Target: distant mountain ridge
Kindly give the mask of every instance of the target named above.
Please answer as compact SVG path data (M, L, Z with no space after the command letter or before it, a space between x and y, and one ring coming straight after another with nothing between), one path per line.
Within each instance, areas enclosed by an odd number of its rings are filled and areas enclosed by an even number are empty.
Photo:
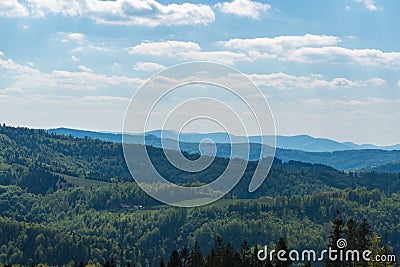
M299 150L307 152L331 152L349 150L380 149L381 150L400 150L400 144L396 144L389 146L379 146L371 144L357 144L350 142L340 142L326 138L317 138L307 135L283 136L278 135L276 138L276 147L284 149ZM212 140L216 143L246 143L249 139L251 143L256 143L273 144L273 137L269 136L250 136L248 140L247 137L231 135L224 133L218 132L216 133L208 133L204 134L200 133L183 133L179 134L179 139L181 142L198 143L207 138ZM48 129L47 132L63 135L70 135L82 138L86 137L120 143L122 139L122 133L111 133L91 131L71 129L67 128ZM158 138L162 138L177 139L177 133L167 130L154 130L146 133L147 136L152 135ZM141 135L131 134L125 136L127 141L130 143L134 143L141 142Z
M400 150L367 149L367 145L362 149L343 149L338 151L318 152L310 152L297 149L279 148L279 143L276 151L275 156L285 162L294 161L323 164L327 165L339 170L351 171L358 170L373 170L380 171L380 166L393 163L400 161ZM183 151L192 154L199 154L199 142L207 138L213 139L216 143L216 156L223 158L236 157L231 152L231 144L222 142L229 136L223 133L217 133L208 135L200 134L184 134L180 135L179 149ZM47 131L60 135L70 135L76 137L98 139L117 143L121 143L122 139L122 135L117 133L106 133L76 130L64 128L54 129ZM146 144L156 147L162 147L168 149L176 149L176 133L168 131L153 131L146 134ZM326 147L328 143L331 148L338 147L337 143L343 147L343 144L328 139L314 138L304 135L296 138L303 141L303 147L313 146ZM250 144L250 149L249 160L258 160L260 156L260 151L261 145L255 141L260 141L259 137L250 138L255 142ZM244 141L243 137L233 137L233 145L240 153L247 149L247 145L239 141ZM125 142L139 144L143 143L143 135L124 135ZM213 155L214 148L214 144L207 142L202 142L202 152L206 155ZM282 140L288 139L286 147L292 147L296 145L291 137L281 137ZM264 145L264 150L270 150L270 147ZM238 158L247 159L237 156Z

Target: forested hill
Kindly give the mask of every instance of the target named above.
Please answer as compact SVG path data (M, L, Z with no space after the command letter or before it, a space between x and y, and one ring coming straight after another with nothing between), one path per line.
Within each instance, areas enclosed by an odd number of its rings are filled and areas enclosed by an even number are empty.
M329 235L337 209L346 220L353 219L359 222L366 217L371 224L373 231L381 235L387 233L387 243L396 252L400 251L400 234L398 225L400 210L400 176L396 173L344 173L327 166L292 161L287 163L275 159L271 172L262 186L254 194L247 193L248 186L257 161L249 162L245 175L233 191L223 199L211 205L190 209L180 209L162 205L146 195L133 181L125 165L121 145L87 138L76 138L49 134L42 130L0 126L0 217L0 263L12 263L32 266L41 263L56 265L70 264L76 266L78 262L106 265L107 261L113 260L121 267L129 262L136 266L158 266L162 259L166 260L171 251L187 245L190 249L197 240L206 255L213 246L213 238L218 235L238 249L242 241L247 240L250 245L274 245L282 236L293 249L324 249L329 241ZM200 184L215 179L227 164L228 159L217 158L207 170L198 174L189 175L174 168L168 164L161 149L148 147L156 168L171 180L183 184ZM186 157L194 159L197 155L186 154Z
M396 161L391 163L385 164L375 167L370 168L366 168L365 171L374 172L379 172L396 173L400 173L400 161Z
M54 191L63 183L66 176L97 181L112 182L132 181L124 160L121 144L91 139L49 134L42 130L9 127L2 125L0 129L0 185L16 184L35 193L43 193ZM257 162L249 162L243 178L231 193L233 197L244 198L255 198L267 195L272 196L281 195L308 194L319 191L324 191L333 189L354 188L358 186L365 186L369 188L377 188L387 192L397 192L400 188L399 174L378 174L374 173L346 174L324 165L303 163L292 161L285 163L276 159L268 177L262 186L254 194L249 194L247 190ZM219 174L223 172L229 161L228 159L216 158L211 166L202 172L193 174L184 172L177 169L169 163L161 149L148 147L155 167L168 179L179 184L192 184L207 183L217 178ZM189 158L196 159L197 155L185 154Z

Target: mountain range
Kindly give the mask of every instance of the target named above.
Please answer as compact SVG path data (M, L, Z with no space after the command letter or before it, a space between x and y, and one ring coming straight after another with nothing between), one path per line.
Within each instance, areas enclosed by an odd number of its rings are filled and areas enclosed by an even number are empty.
M340 142L326 138L318 138L307 135L302 135L286 136L278 135L276 138L276 147L284 149L299 150L307 152L331 152L349 150L374 149L387 150L400 150L400 144L396 144L388 146L381 146L370 144L358 144L351 142ZM247 142L254 143L273 144L273 136L252 136L248 137L231 135L226 133L218 132L214 133L179 133L179 142L198 143L205 139L210 139L217 143L225 144L234 143L245 143ZM123 134L119 133L101 132L80 130L65 128L54 128L46 131L61 135L70 135L82 138L86 137L103 140L104 141L121 142ZM146 136L152 135L159 138L177 139L178 135L174 131L164 130L155 130L153 131L146 132ZM129 134L127 140L131 143L138 143L141 139L142 134Z
M350 142L342 143L333 140L322 138L316 138L305 135L300 135L296 136L277 136L277 148L275 152L275 156L285 162L293 161L298 161L328 165L339 170L352 171L358 171L363 170L400 172L400 145L382 147L371 145L358 145ZM253 136L249 138L251 142L249 146L250 152L247 159L241 156L248 147L245 137L235 136L230 136L224 133L211 133L207 134L193 133L184 133L179 135L179 149L187 153L196 154L200 153L199 143L204 140L201 145L201 152L206 155L214 155L216 147L216 157L227 158L236 157L244 159L257 160L260 158L260 151L262 146L264 150L271 151L271 147L260 144L261 140L265 143L271 142L271 137L262 137ZM109 133L79 130L65 128L49 129L46 131L59 135L63 135L84 138L98 139L111 142L118 143L122 143L122 134L118 133ZM177 145L177 134L171 131L162 131L159 130L146 133L145 144L157 147L162 147L168 149L176 149ZM143 144L143 136L136 134L124 135L124 141L128 143L137 144ZM232 146L239 152L237 155L231 155ZM206 140L208 138L214 141L215 145ZM232 144L228 143L229 138L232 138Z

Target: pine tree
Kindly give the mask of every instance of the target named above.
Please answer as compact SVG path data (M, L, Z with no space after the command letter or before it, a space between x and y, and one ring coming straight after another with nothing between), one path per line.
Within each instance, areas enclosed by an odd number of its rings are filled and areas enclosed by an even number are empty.
M352 219L351 219L347 222L347 226L345 231L346 235L346 240L348 245L347 245L346 249L349 250L355 250L357 247L357 223ZM357 263L356 261L349 261L347 265L350 267L355 267Z
M371 228L369 224L365 218L359 226L357 232L357 249L361 252L362 252L369 249L371 245L371 242L370 237L372 233ZM359 263L361 264L359 265L364 267L368 266L368 262L363 260Z
M367 250L370 246L371 244L370 237L372 233L371 228L369 224L366 219L364 219L357 229L357 249L362 250Z
M340 213L337 209L336 214L336 218L333 223L333 227L332 231L330 235L330 244L328 245L332 250L336 250L338 251L339 249L337 245L338 240L344 237L344 226L345 226L344 222L340 217ZM328 267L342 267L345 265L339 258L334 261L327 259L324 264Z
M274 258L275 266L278 267L288 267L290 266L292 262L289 258L289 250L287 245L284 239L281 237L276 245L275 250L277 254L280 250L282 250L286 252L284 257L288 260L284 261L282 261L277 258L276 253Z
M269 258L269 254L268 256L266 260L267 261L261 261L259 260L257 255L260 248L257 244L253 249L253 253L252 260L253 258L253 263L252 267L262 267L266 266L269 267L273 267L272 263Z
M180 254L180 258L182 263L182 267L187 267L189 262L189 257L190 255L189 250L186 245L185 245L182 250Z
M182 267L181 262L180 255L179 257L179 253L176 249L171 252L167 266L168 267Z
M241 248L239 254L239 263L241 267L250 267L254 265L254 259L252 254L251 249L247 241L245 241L241 244Z
M216 236L218 237L214 238L214 248L213 248L215 251L216 262L220 263L221 261L222 252L224 247L223 244L223 240L220 236Z
M197 240L196 240L193 248L192 249L191 253L188 260L188 266L191 267L202 267L204 263L204 262L200 246Z
M238 256L234 249L233 245L229 242L227 243L226 243L222 251L221 256L221 261L220 266L223 267L236 267L237 265L238 260Z
M205 267L218 267L220 263L217 258L216 254L215 249L210 250L212 251L206 256L205 265Z

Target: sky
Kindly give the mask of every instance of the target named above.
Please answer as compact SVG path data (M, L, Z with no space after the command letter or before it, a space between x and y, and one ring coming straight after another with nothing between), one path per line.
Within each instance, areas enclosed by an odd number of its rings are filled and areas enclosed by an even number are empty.
M174 0L166 1L144 0L122 0L108 1L86 0L1 0L0 5L0 121L8 125L41 128L65 127L90 130L120 132L130 99L147 79L171 66L193 61L212 61L230 66L241 72L258 86L269 104L274 117L277 135L305 134L337 140L384 145L400 143L400 35L398 31L400 0L325 0L292 1L284 0L256 1L245 0L221 1Z

